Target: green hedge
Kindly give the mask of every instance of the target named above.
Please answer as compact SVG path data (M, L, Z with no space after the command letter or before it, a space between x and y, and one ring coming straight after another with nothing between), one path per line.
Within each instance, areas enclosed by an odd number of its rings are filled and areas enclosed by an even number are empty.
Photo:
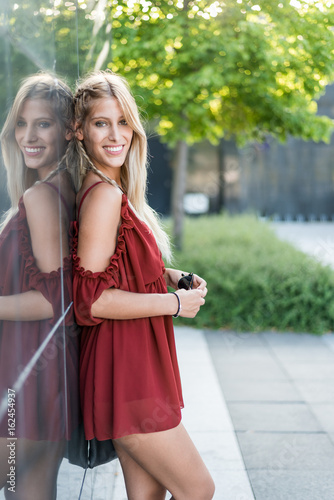
M334 271L327 267L323 266L290 245L277 239L272 229L266 224L251 216L234 216L220 215L186 219L183 252L175 252L174 267L195 272L206 279L209 291L206 302L195 319L190 320L178 318L176 324L187 324L202 328L224 328L248 331L258 331L266 329L288 330L321 333L334 330Z

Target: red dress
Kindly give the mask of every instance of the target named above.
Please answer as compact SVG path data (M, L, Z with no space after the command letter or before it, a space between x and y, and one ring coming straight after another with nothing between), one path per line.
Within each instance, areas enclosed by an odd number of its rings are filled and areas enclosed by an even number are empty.
M168 293L164 276L164 265L154 237L146 225L138 219L128 204L127 196L122 194L121 221L115 253L111 256L109 265L104 272L92 272L81 267L79 258L76 254L77 236L74 242L74 255L73 292L76 321L83 326L80 361L80 393L86 439L97 439L102 441L136 433L147 433L166 430L177 426L181 419L181 409L183 405L181 385L176 354L172 316L164 316L127 320L110 320L91 317L91 306L106 289L113 287L136 293Z
M53 306L54 316L51 320L27 321L0 321L0 400L7 397L7 389L12 389L26 367L72 299L71 261L70 257L64 259L64 267L49 273L41 273L37 266L33 255L24 203L21 197L18 212L5 227L0 236L0 296L17 294L32 290L39 290ZM78 331L74 324L73 313L68 313L64 321L55 331L50 341L41 352L22 388L16 393L15 404L15 437L36 440L58 441L67 437L70 429L77 425L78 413L77 397ZM8 418L7 412L0 419L0 437L8 437Z

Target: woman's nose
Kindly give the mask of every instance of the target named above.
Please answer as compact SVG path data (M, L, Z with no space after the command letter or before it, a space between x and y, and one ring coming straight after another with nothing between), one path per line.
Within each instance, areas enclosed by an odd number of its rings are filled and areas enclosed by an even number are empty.
M25 132L24 137L27 142L35 142L37 138L36 130L34 126L27 125L25 129Z
M109 139L112 140L116 142L120 139L120 133L119 129L118 124L114 124L109 127Z

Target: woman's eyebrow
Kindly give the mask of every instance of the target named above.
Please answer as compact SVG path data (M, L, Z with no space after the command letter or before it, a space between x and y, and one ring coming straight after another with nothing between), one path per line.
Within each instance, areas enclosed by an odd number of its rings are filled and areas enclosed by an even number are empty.
M41 116L33 119L35 120L33 121L45 120L52 121L56 121L55 119L49 116ZM20 115L17 117L17 121L18 119L22 120L26 120L26 118Z
M108 121L110 120L110 117L100 116L93 116L89 119L93 120L98 119L102 119ZM121 115L116 119L120 120L118 119L124 119L124 117L125 116Z

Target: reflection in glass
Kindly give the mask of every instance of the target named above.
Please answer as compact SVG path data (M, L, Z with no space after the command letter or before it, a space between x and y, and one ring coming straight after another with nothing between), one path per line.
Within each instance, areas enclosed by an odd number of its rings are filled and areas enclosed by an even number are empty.
M6 498L20 498L35 500L55 499L57 475L68 442L78 425L77 380L78 332L73 320L71 290L70 230L74 216L75 195L70 175L61 161L72 134L73 103L71 91L65 84L45 73L26 78L17 94L2 131L1 142L11 204L2 224L0 238L0 420L0 488L4 488Z
M0 130L22 79L41 70L55 73L73 87L77 78L91 69L107 65L112 38L110 17L105 15L105 2L92 1L34 0L27 2L14 2L10 0L1 0L0 5L0 85L3 91L0 96ZM2 339L0 343L0 363L7 362L10 356L13 367L17 363L18 383L24 385L23 393L30 380L45 380L40 395L46 386L52 388L56 380L63 385L63 392L67 391L68 431L71 441L63 438L64 454L69 460L63 459L58 473L57 498L67 500L79 498L83 477L86 479L80 500L98 496L102 499L110 496L110 485L106 486L105 496L102 491L100 477L100 467L86 472L75 464L86 467L86 443L81 432L76 432L77 409L76 404L76 349L73 345L77 342L75 326L70 326L72 309L66 312L71 300L71 293L68 289L65 242L68 238L68 221L59 215L60 233L54 236L54 246L59 245L59 261L63 259L63 269L57 277L54 270L45 272L61 283L61 290L57 296L51 297L54 317L42 321L49 324L49 334L45 338L46 344L35 351L33 346L22 344L20 333L25 320L16 321L15 339L11 345L15 347L14 354L3 354ZM36 183L38 178L34 173L21 193L34 184L33 190L28 192L26 197L34 198L35 187L44 190L45 198L39 201L32 217L26 223L30 232L29 224L51 210L51 206L64 215L67 210L60 193L72 209L72 190L67 191L65 171L57 171L49 178L44 178L43 187ZM11 204L6 189L6 168L0 167L0 219ZM90 442L90 467L95 465L98 456L98 464L109 459L109 451L106 457ZM64 358L63 370L59 369L58 379L50 381L52 370L49 366L49 357L56 366L55 357L60 361L60 352ZM37 267L41 263L37 244L34 248L34 260ZM56 316L60 318L65 314L66 328L60 324L56 327ZM0 471L7 465L7 454L4 463L0 452ZM33 367L29 379L26 363L28 359ZM11 281L19 284L20 268ZM49 427L40 418L38 422L38 429ZM0 391L8 385L8 377L1 381ZM40 280L39 285L44 284L44 298L47 294L47 281ZM47 253L47 232L45 232L43 247ZM5 489L0 485L0 500L4 499ZM14 251L12 259L21 257L19 249ZM9 265L2 259L0 273ZM54 442L51 442L49 450L56 456ZM15 294L20 295L20 285L15 287ZM0 317L0 339L3 322ZM19 210L10 214L17 218ZM29 500L27 489L23 498ZM35 491L31 498L39 498ZM23 461L30 459L27 452ZM41 469L42 482L46 479ZM62 154L59 142L59 160ZM60 389L58 401L63 397ZM26 199L21 204L26 209ZM56 411L56 401L51 408ZM50 182L57 190L45 183ZM61 347L69 344L66 351ZM71 432L71 426L75 427L75 432ZM56 303L60 309L55 312ZM18 157L25 154L19 151ZM0 287L0 296L4 294ZM32 399L27 407L33 404ZM9 498L15 498L12 493Z

